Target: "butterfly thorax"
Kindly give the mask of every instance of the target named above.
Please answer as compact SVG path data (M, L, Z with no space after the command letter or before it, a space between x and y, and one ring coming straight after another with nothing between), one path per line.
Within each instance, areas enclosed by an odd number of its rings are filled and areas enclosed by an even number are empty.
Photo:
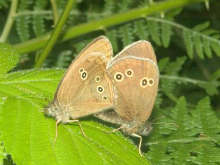
M130 134L135 133L139 135L145 136L149 135L153 128L151 124L148 122L141 123L134 121L133 122L125 123L122 124L122 130L124 134L132 135Z
M70 118L69 110L68 106L64 106L60 104L55 101L51 103L48 105L49 106L45 108L44 111L46 115L51 116L55 118L56 118L56 120L61 122L63 123L67 123Z

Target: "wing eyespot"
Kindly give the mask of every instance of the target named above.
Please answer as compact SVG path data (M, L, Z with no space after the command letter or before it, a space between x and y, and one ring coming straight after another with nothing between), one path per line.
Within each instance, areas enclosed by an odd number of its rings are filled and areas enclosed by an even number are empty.
M108 97L106 96L102 96L102 99L105 101L109 100L108 99Z
M149 78L148 81L149 86L153 86L154 84L154 80L151 78Z
M84 72L84 68L80 68L79 71L80 75L81 74Z
M87 71L83 71L81 74L81 78L84 80L86 80L88 76Z
M148 79L147 77L143 77L140 81L140 85L142 88L146 88L148 85L149 80Z
M104 91L104 87L100 86L97 86L97 89L98 93L103 93Z
M131 69L129 69L125 71L125 75L128 77L132 77L134 75L134 71Z
M120 72L116 72L114 76L114 79L118 82L122 82L124 79L124 75Z
M100 76L96 76L95 79L96 82L100 82Z

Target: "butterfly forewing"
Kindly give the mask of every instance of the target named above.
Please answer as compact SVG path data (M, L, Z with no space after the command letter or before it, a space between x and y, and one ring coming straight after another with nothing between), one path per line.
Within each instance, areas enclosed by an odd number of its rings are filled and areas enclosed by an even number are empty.
M133 56L143 58L147 58L151 60L155 63L157 63L156 57L153 49L150 42L142 40L135 42L132 44L126 47L119 53L115 56L113 60L110 61L109 65L110 65L118 60L119 60L128 56Z
M98 112L113 106L113 91L112 86L108 77L105 71L107 61L103 55L99 53L92 53L89 57L84 58L79 65L74 65L66 74L66 76L62 82L55 100L61 105L65 105L69 110L72 118L76 118Z
M146 121L149 117L151 113L155 100L157 93L159 72L156 64L151 60L146 58L142 58L131 56L125 56L127 57L117 60L117 62L110 66L107 70L109 77L114 81L115 95L116 93L115 102L115 110L121 117L125 122L134 121L138 121L142 122Z

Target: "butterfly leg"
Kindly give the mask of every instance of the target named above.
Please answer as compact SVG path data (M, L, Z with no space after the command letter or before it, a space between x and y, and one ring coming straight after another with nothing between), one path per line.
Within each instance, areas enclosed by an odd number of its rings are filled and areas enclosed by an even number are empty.
M56 133L54 141L54 145L56 142L56 140L58 136L58 125L60 122L60 120L57 120L56 123L56 127L55 125L56 130L55 131Z
M85 138L88 138L86 139L90 140L86 135L83 130L81 123L80 124L79 120L68 120L67 122L69 123L78 122L81 132Z
M133 133L132 132L131 136L136 137L138 137L140 139L138 149L139 147L139 153L142 158L143 156L141 150L142 141L142 137L140 135Z
M124 127L122 125L121 127L114 129L111 131L104 131L109 134L111 133L114 133L118 131Z

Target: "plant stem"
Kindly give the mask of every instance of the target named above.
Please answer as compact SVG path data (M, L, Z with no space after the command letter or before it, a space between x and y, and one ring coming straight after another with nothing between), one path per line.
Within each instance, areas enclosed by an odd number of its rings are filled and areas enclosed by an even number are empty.
M69 0L56 26L55 27L54 31L53 31L51 36L48 41L43 51L40 55L36 62L34 67L40 67L48 55L56 41L57 41L57 39L62 29L62 28L66 21L70 12L75 1L76 0Z
M12 26L14 21L13 17L16 13L18 2L18 0L12 0L9 13L6 23L1 36L0 38L0 42L5 42L7 38Z
M181 7L188 4L199 2L204 2L204 0L169 0L162 2L158 3L154 3L149 7L150 6L145 6L143 7L130 10L128 12L117 14L114 15L106 18L91 22L78 25L64 31L63 32L61 36L59 37L58 41L61 42L65 41L84 34L98 30L104 29L108 27L117 25L126 22L141 18L143 18L151 14L168 10L175 8ZM49 38L50 34L48 34L41 37L25 42L15 45L14 46L20 54L26 53L38 50L45 46L46 43Z
M55 0L50 0L51 2L52 9L53 13L54 25L54 27L57 23L59 19L59 14L56 2Z

